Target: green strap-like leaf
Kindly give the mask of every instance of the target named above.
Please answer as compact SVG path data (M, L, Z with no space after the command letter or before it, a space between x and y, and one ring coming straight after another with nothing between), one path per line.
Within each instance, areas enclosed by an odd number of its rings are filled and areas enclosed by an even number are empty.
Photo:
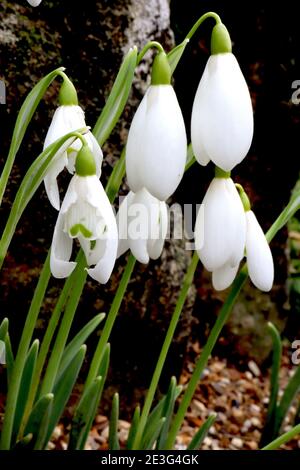
M39 347L39 341L35 340L32 344L31 348L29 349L27 357L23 371L21 382L19 390L15 413L13 428L12 438L14 442L19 434L20 430L20 426L25 408L27 400L28 395L32 381L33 374L36 363L37 356Z
M137 49L135 46L132 50L131 48L124 59L113 86L107 101L99 117L93 130L93 132L101 147L105 141L106 141L119 119L126 104L130 91L137 61Z
M265 445L276 437L276 432L275 425L277 404L279 387L279 375L281 362L282 352L282 346L280 334L275 326L270 321L267 326L268 330L271 335L273 344L272 365L271 369L270 386L270 397L266 420L266 422L262 434L260 443L261 447Z
M90 430L90 423L94 420L97 410L100 398L101 393L103 388L102 383L102 377L98 376L94 381L83 394L77 407L75 411L74 416L72 420L72 426L70 434L68 450L83 450L86 440L86 436Z
M190 450L198 450L200 447L210 428L214 422L217 416L215 413L212 413L202 425L196 433L192 439L187 449Z
M140 418L140 406L138 405L135 410L134 413L131 424L128 436L126 447L129 450L131 450L135 437L138 425Z
M147 442L143 440L142 442L141 449L144 450L152 450L154 445L158 438L160 434L166 420L166 418L164 417L162 418L161 418L157 424L156 428L154 428L152 433L150 437L147 441Z
M43 180L46 174L50 164L54 162L54 159L59 159L63 153L72 143L76 138L73 131L56 141L48 147L37 157L28 170L19 188L10 212L9 217L2 235L0 242L0 267L1 267L11 240L15 232L18 223L24 210ZM80 132L85 129L81 129L77 131Z
M50 404L53 400L54 396L51 392L38 400L34 406L32 410L27 423L24 431L24 435L31 434L34 436L33 440L35 440L38 434L41 423L42 417L46 414L47 410L50 406Z
M60 417L61 416L66 405L78 376L79 372L81 368L86 351L86 345L81 346L81 347L66 371L61 377L60 381L56 385L53 391L54 397L52 410L45 438L44 444L46 445Z
M0 180L0 206L2 201L3 196L10 173L17 153L20 147L27 128L38 105L45 93L47 89L55 78L65 69L61 67L50 73L38 82L27 96L19 112L15 126L7 159Z
M7 332L4 340L5 344L5 355L6 365L7 381L7 385L9 385L11 377L14 364L14 358L12 350L11 343L10 339L9 332Z
M2 322L1 321L0 330L0 340L4 341L7 331L8 333L9 322L8 318L4 318Z
M168 59L170 67L172 74L173 74L176 68L189 41L189 39L185 39L183 42L171 50L168 54Z
M64 372L71 362L81 346L85 343L86 339L91 335L103 320L106 314L102 313L97 315L84 326L70 342L66 347L64 351L55 383L57 383Z
M36 450L43 450L46 448L48 441L48 432L50 420L52 416L53 405L54 401L54 396L53 396L44 412L44 413L41 417L41 422L36 435L35 439L33 439L33 445L34 443L33 449Z
M166 396L166 400L164 406L162 414L165 419L165 421L158 439L157 442L157 449L161 450L165 448L165 445L173 413L176 397L176 378L172 376L170 383L168 392Z
M120 448L118 436L118 431L119 409L119 397L118 393L115 393L113 398L111 416L110 415L109 430L109 450L119 450Z
M279 404L277 408L275 422L275 435L278 435L279 431L283 421L292 403L300 389L300 366L298 366L294 374L291 378L284 392Z

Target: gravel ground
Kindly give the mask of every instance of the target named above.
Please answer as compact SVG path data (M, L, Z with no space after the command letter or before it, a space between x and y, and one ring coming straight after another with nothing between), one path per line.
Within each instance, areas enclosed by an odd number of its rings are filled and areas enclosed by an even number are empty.
M226 359L212 357L202 377L176 443L176 449L185 450L195 433L211 412L217 412L217 417L202 445L201 450L219 450L223 449L238 450L255 450L259 448L259 443L269 399L269 379L268 372L263 374L255 362L251 360L243 371L237 369L233 364L229 364ZM86 446L86 450L101 450L108 449L109 422L106 416L98 415L89 436ZM294 371L286 348L283 356L280 380L280 395ZM57 426L48 449L66 449L67 430L62 424ZM189 359L180 378L180 382L185 388L194 367L190 361L192 355L196 356L200 352L199 345L195 342L189 355ZM119 438L121 449L125 446L130 425L129 421L119 420ZM296 411L296 406L292 406L283 426L283 431L287 432L291 428ZM282 449L293 450L300 448L300 437L281 447Z

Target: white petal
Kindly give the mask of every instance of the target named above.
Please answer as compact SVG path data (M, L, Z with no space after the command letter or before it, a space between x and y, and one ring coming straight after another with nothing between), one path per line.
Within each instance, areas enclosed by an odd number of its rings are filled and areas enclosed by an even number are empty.
M38 6L41 2L43 0L27 0L30 5L34 7Z
M65 278L69 276L75 268L76 264L75 262L70 262L69 260L71 256L73 243L71 238L67 234L63 232L64 219L64 215L60 212L55 226L51 249L50 262L50 267L52 275L57 278Z
M246 231L246 220L244 208L240 197L235 185L229 177L226 182L228 190L231 192L233 202L235 209L235 238L233 244L233 250L230 259L230 263L231 267L238 265L245 255Z
M70 132L86 127L84 113L80 106L73 105L69 106L65 105L57 108L54 114L44 142L44 149L61 137ZM77 150L81 147L81 143L78 138L72 145L72 149Z
M239 264L235 266L231 267L229 263L227 263L220 268L216 270L213 271L212 276L212 283L215 290L220 291L225 289L229 287L232 283L236 276L239 266Z
M163 202L159 202L159 223L158 227L157 238L148 240L148 252L151 259L155 260L159 258L162 252L167 234L168 228L168 212L166 204Z
M248 267L249 275L254 285L260 290L268 292L272 288L274 277L274 265L271 251L264 234L253 212L249 210L246 214L247 225L246 244L247 261Z
M187 143L184 123L181 111L172 85L157 85L149 87L133 119L129 132L126 150L126 168L129 186L135 193L145 187L152 195L161 200L166 200L175 190L180 182L183 175L186 159L186 147Z
M60 199L58 186L56 178L63 170L67 163L67 153L65 152L60 156L56 156L54 165L51 165L44 179L44 183L47 196L50 202L55 209L59 210L60 206Z
M253 116L251 100L248 88L237 61L233 54L229 53L211 55L209 59L198 87L193 106L191 125L191 134L193 149L197 158L200 163L207 161L208 157L218 166L228 172L245 157L250 147L253 134Z
M128 209L132 202L134 195L134 193L130 191L126 197L125 197L120 205L116 218L118 230L119 238L117 257L119 257L125 253L129 249L128 230Z
M98 186L98 192L97 207L106 224L106 228L104 233L101 238L96 241L96 249L103 253L100 259L97 263L95 267L87 270L89 275L94 279L103 284L104 284L109 280L115 263L118 245L118 234L116 220L112 207L100 182L97 178L91 177L95 180L94 184ZM97 179L98 183L95 183ZM104 244L106 246L100 246Z
M196 248L200 259L208 271L213 271L219 268L229 261L234 250L234 245L236 241L237 228L236 205L233 199L228 179L218 178L214 178L211 183L204 198L202 205L203 205L201 215L197 217L198 226L196 222ZM203 228L199 227L200 221L200 216L203 222ZM203 235L198 236L198 230L203 230Z

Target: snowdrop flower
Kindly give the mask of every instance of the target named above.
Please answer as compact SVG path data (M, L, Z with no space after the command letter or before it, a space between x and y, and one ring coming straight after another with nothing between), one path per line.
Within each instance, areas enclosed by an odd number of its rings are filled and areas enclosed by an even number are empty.
M77 264L70 261L72 251L73 239L78 239L84 252L88 266L87 272L91 277L101 283L107 283L114 266L117 254L118 240L117 226L113 210L96 172L96 167L93 154L86 143L78 153L75 166L76 172L71 180L61 207L56 224L51 247L50 266L53 276L57 278L64 278L69 276Z
M30 5L34 7L38 6L41 2L43 0L27 0Z
M60 102L62 103L55 112L44 142L44 149L66 134L86 127L84 112L77 103L77 94L73 85L70 81L64 80L63 84L60 91ZM76 156L82 145L81 140L77 138L64 154L49 170L44 180L45 187L48 198L50 202L55 209L59 210L60 204L59 190L57 183L57 177L63 170L65 166L72 175L74 172L74 167ZM91 132L89 130L85 135L86 141L94 156L96 167L96 174L100 178L103 156L102 151L97 141Z
M244 159L250 147L253 135L253 114L251 100L247 85L236 58L231 52L231 42L228 32L223 24L219 24L214 27L212 35L212 54L208 60L197 90L193 105L191 121L191 136L193 151L198 162L202 165L207 165L211 159L219 167L225 171L230 171Z
M274 265L271 251L265 235L258 222L254 213L250 210L245 212L247 226L246 235L246 251L248 270L250 278L254 285L261 290L267 292L271 290L274 278Z
M195 243L197 252L201 261L209 272L213 272L213 282L214 286L217 290L221 290L231 283L236 274L240 262L244 255L244 251L246 238L246 223L243 206L237 190L231 178L217 171L217 176L212 181L208 189L204 198L197 217L195 228Z
M212 282L215 290L223 290L230 286L235 278L242 258L246 255L250 279L256 287L263 291L269 291L272 287L274 275L274 267L271 251L264 234L251 208L248 197L240 185L235 185L231 179L219 177L214 179L209 187L199 211L196 222L195 231L196 248L200 259L208 271L212 271ZM239 196L235 186L239 188L240 194Z
M184 122L174 89L170 84L171 72L165 53L159 53L154 60L151 85L148 89L135 114L129 132L126 150L126 169L129 186L135 194L143 188L159 200L164 201L175 191L183 176L186 159L186 152L187 142Z
M146 189L142 189L136 193L131 192L125 197L120 206L117 216L117 220L119 232L118 258L129 249L140 263L148 264L150 258L155 260L161 255L168 228L168 218L167 207L165 203L152 196Z

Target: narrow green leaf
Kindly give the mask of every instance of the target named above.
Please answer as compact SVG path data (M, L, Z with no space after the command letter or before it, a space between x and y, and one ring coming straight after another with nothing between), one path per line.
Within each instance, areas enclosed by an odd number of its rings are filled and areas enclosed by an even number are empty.
M98 376L94 381L87 389L83 394L73 416L68 449L71 450L83 450L85 442L84 436L91 430L89 424L94 420L97 410L99 402L102 389L102 377Z
M47 446L49 438L48 437L47 432L48 434L49 423L52 416L53 405L54 401L54 395L53 397L49 402L48 406L45 410L44 414L41 416L41 420L36 437L33 441L34 444L33 449L36 450L44 450Z
M51 163L60 158L64 152L76 138L73 131L56 141L47 148L37 157L28 170L20 185L14 201L4 230L0 242L0 267L1 267L11 240L15 232L18 223L24 210L43 180ZM85 130L81 129L78 132Z
M300 434L300 424L298 424L298 425L294 427L289 431L280 436L276 439L261 449L262 450L275 450L279 448L282 445L288 442L299 434Z
M31 412L27 423L24 431L24 435L31 434L34 436L34 441L37 436L41 423L42 418L47 412L53 400L54 396L51 392L38 400L34 406Z
M187 158L185 167L185 171L186 171L194 164L196 160L193 152L192 145L191 143L190 143L187 148Z
M186 38L184 41L170 51L167 55L172 74L173 74L176 68L189 41L190 40Z
M53 391L54 397L52 411L49 422L46 435L45 436L45 446L49 440L54 429L68 401L82 365L86 351L86 346L82 345L69 367L61 377L60 381L56 385Z
M0 180L0 206L2 201L3 196L10 173L17 153L20 147L28 126L37 107L47 89L55 78L65 69L61 67L50 73L38 82L27 96L18 114L12 138L8 156Z
M115 393L113 398L111 416L110 415L109 432L109 450L119 450L120 448L118 436L118 431L119 409L119 397L118 393Z
M140 417L140 406L137 406L135 409L131 424L129 432L126 446L127 450L131 450L135 437L139 421Z
M105 142L115 126L124 109L129 95L134 75L137 59L137 49L135 46L126 54L106 103L99 117L93 130L93 133L101 146Z
M295 371L284 391L283 395L277 408L275 422L275 430L274 435L278 435L280 428L285 417L296 396L300 389L300 366L298 366Z
M153 409L148 418L144 430L143 434L142 447L140 448L147 448L147 444L151 439L153 434L159 425L162 417L164 417L164 412L166 405L167 397L165 394ZM181 387L175 387L175 401L181 392Z
M272 361L270 383L270 397L266 420L264 428L262 434L260 443L262 446L265 445L276 437L276 432L275 425L277 405L279 386L279 375L281 362L282 352L282 346L280 334L275 326L270 322L268 322L267 328L272 337L273 347Z
M14 358L12 350L11 343L10 339L9 332L7 332L4 340L5 344L5 355L6 365L7 381L7 385L9 385L11 377L14 364Z
M160 434L166 419L164 416L163 418L161 418L157 424L156 428L153 429L153 433L152 434L147 441L145 440L142 441L141 449L144 450L153 450L154 445L158 438Z
M196 433L192 439L187 449L190 450L198 450L200 447L210 428L214 422L218 414L212 413L202 425Z
M2 322L1 321L0 330L0 340L4 341L7 331L8 333L9 322L8 318L4 318Z
M106 314L102 313L97 315L84 326L70 342L65 348L59 368L59 371L56 378L55 383L59 381L62 375L68 367L77 353L80 347L84 344L86 340L95 330L103 320Z
M158 439L157 442L157 449L161 450L165 448L166 441L173 413L176 397L176 378L172 377L170 382L169 389L167 393L165 402L162 414L165 419L165 421Z
M35 340L32 345L28 352L25 364L23 371L21 382L19 390L15 413L13 428L13 435L12 439L15 440L19 434L20 426L25 408L31 384L39 347L39 341Z

